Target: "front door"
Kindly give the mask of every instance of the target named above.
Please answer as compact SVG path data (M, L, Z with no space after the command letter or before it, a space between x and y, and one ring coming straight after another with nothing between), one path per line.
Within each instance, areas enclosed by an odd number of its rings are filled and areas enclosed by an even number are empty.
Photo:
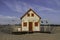
M32 32L33 30L32 31L33 23L31 22L29 22L29 32Z

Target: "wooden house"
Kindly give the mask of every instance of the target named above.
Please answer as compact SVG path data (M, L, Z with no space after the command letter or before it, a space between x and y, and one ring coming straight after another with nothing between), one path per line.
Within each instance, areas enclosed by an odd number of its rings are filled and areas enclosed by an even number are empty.
M21 22L22 26L21 27L21 31L26 32L39 32L40 30L40 24L41 18L36 12L31 9L29 9L21 18Z

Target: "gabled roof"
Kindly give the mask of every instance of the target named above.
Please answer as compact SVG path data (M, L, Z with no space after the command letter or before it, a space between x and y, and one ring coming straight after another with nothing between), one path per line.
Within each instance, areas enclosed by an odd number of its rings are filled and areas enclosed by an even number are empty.
M30 8L21 18L21 19L27 14L28 14L29 11L33 11L41 20L41 17L40 16L35 13L37 12L35 12Z

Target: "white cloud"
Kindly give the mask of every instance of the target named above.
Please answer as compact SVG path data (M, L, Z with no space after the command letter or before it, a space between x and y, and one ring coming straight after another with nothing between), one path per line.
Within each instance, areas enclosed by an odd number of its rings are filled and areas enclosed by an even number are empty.
M15 5L14 2L6 1L2 1L11 11L15 11L16 13L16 6L15 8L16 3Z
M17 18L18 17L12 16L13 17L9 16L0 15L0 18L11 18L11 19L13 18Z
M19 18L12 16L6 16L0 15L0 24L16 24L20 23L20 18Z
M24 2L18 1L14 1L14 3L6 2L8 1L3 1L4 5L5 4L13 11L21 13L29 8L34 8L34 9L38 8L38 10L43 11L45 10L55 12L60 12L60 10L56 10L51 8L48 8L41 6L34 4L28 4ZM59 3L55 0L58 5Z
M38 15L40 13L40 17L42 15L42 17L49 19L49 17L52 17L52 20L54 20L53 18L55 18L57 13L60 13L60 10L56 10L51 8L42 7L44 6L36 5L36 4L28 4L24 2L21 2L21 1L18 2L18 1L15 1L15 3L14 4L9 2L3 1L4 4L6 4L12 11L18 12L18 13L25 13L27 9L28 10L29 8L35 9L36 11L38 11ZM0 15L0 19L2 19L0 20L1 21L0 23L6 23L7 22L7 23L14 23L14 22L16 23L17 22L19 21L19 18L13 16L12 18L11 16L4 16L4 15ZM13 20L14 22L11 21ZM49 14L52 13L52 14ZM51 15L53 15L51 16ZM48 13L48 14L47 13ZM59 14L58 14L59 15ZM20 15L21 16L21 15ZM54 16L55 15L55 16ZM54 16L54 17L53 16ZM60 16L59 16L60 17ZM50 18L51 19L51 18ZM59 18L58 19L59 19ZM15 21L14 20L15 20ZM17 21L18 20L18 21Z
M60 0L54 0L59 7L60 5Z

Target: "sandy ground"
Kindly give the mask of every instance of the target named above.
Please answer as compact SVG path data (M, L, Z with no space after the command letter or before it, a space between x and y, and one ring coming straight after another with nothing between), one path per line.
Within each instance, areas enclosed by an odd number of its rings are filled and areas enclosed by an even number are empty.
M53 33L50 34L46 33L37 33L25 34L18 34L20 35L14 34L9 34L4 32L0 32L0 40L60 40L60 27L56 27L56 28ZM0 30L1 30L1 29L0 28Z

